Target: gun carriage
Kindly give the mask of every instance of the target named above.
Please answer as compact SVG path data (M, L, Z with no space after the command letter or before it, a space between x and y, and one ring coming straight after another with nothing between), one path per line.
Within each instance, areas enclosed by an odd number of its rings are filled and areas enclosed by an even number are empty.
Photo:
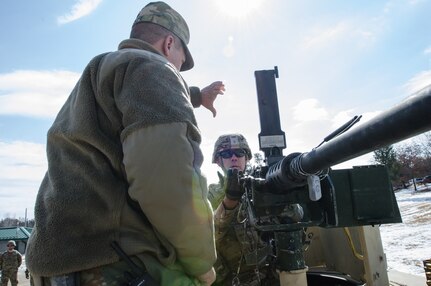
M402 221L386 167L380 165L360 166L349 169L331 170L332 166L419 134L431 129L431 85L420 91L398 105L363 124L350 129L361 117L357 116L327 136L319 146L308 152L283 155L283 150L286 146L285 134L281 129L275 80L278 76L278 70L276 66L273 70L255 71L257 93L261 130L258 136L260 149L265 155L264 165L255 167L251 172L240 178L240 183L244 191L242 210L245 214L244 225L258 232L263 244L246 243L249 251L245 254L246 264L258 266L269 263L279 274L281 285L341 285L362 285L359 280L366 281L367 285L388 285L385 260L378 229L367 227L390 223L398 223ZM335 256L348 256L339 242L340 237L348 238L352 252L357 261L348 262L346 258L328 258L328 250ZM313 246L316 232L320 238L320 249L309 255L305 250ZM363 255L357 252L352 236L353 231L359 239ZM324 271L308 269L307 264L326 265ZM353 279L343 274L354 268ZM340 236L339 231L343 231L345 235Z

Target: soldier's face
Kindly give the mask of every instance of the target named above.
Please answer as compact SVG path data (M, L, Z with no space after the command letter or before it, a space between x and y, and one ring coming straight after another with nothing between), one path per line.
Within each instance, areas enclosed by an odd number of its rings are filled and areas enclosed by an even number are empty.
M14 247L14 245L13 244L9 244L7 245L8 249L13 249Z
M238 157L234 154L231 154L233 155L229 158L224 158L220 157L219 160L221 160L221 167L226 171L229 169L236 169L240 171L244 171L246 166L246 162L247 162L246 156Z

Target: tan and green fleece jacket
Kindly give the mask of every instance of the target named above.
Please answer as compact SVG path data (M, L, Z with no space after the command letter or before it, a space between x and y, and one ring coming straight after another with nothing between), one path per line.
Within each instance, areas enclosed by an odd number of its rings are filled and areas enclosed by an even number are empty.
M207 198L207 183L200 170L203 158L200 148L201 137L193 111L193 105L200 105L199 90L193 89L197 96L191 99L190 90L178 71L150 45L140 40L129 39L120 43L118 51L97 56L91 60L48 132L47 145L48 169L40 187L35 206L36 225L30 238L26 254L27 265L32 275L48 277L88 269L118 261L119 257L110 246L111 241L119 241L122 247L129 255L140 254L161 263L162 269L172 267L194 277L207 272L216 260L212 209ZM127 202L127 194L137 203L144 216ZM158 281L161 273L152 273Z

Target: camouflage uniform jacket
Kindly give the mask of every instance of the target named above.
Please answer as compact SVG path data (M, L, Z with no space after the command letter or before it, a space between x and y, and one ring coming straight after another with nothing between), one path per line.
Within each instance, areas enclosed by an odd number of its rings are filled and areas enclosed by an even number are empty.
M161 265L146 265L151 275L163 285L163 272L168 268L173 267L180 272L195 277L209 271L216 259L214 237L213 212L207 197L207 183L200 170L203 158L200 147L201 137L192 107L200 104L199 100L193 100L190 89L176 68L146 42L136 39L128 39L120 43L118 51L100 55L91 60L48 132L47 145L48 170L39 190L35 207L35 217L36 225L32 232L27 250L27 265L32 275L48 277L90 269L118 261L119 257L109 244L116 239L128 255L146 255Z
M254 272L255 267L245 265L242 250L243 247L238 238L238 233L243 228L242 224L238 222L238 216L241 205L240 202L235 209L229 210L225 208L222 202L224 195L224 190L223 188L224 180L219 174L220 180L219 184L210 184L208 197L215 211L214 218L217 255L217 261L214 266L217 274L215 285L231 285L231 281L237 274L252 273Z
M16 250L10 251L12 252L7 251L3 252L0 256L0 270L6 271L17 270L20 266L22 263L22 257L20 253Z

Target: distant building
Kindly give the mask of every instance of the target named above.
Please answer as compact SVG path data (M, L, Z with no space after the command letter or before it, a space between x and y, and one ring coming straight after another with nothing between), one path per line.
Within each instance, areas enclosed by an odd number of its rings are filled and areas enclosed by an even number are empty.
M32 229L33 228L25 227L0 227L0 252L6 251L7 247L7 243L10 239L15 241L17 245L15 248L17 250L22 254L24 254L27 246L28 239L30 236Z

